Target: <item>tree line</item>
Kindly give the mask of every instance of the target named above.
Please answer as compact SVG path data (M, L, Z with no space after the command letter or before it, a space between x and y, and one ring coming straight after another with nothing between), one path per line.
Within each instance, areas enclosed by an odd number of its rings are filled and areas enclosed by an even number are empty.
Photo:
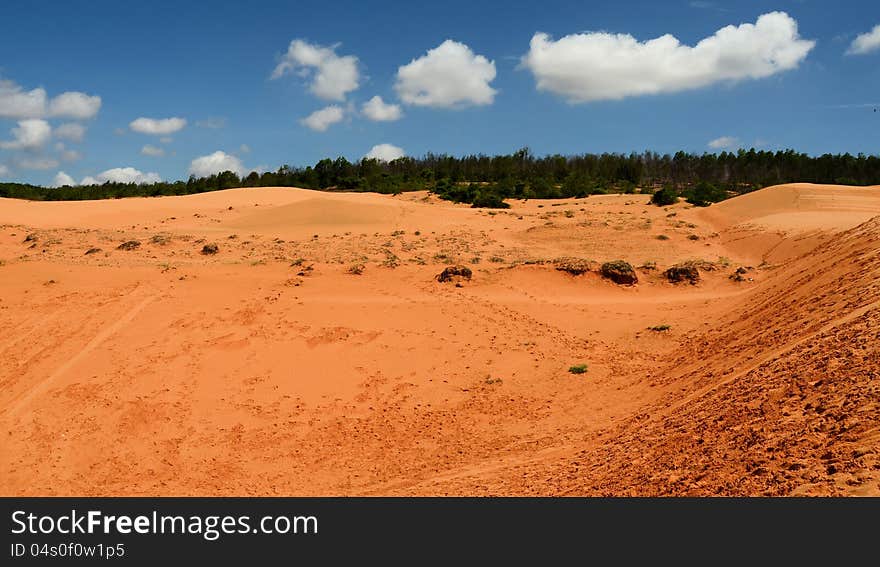
M389 162L368 159L352 162L343 157L319 160L314 166L300 167L281 166L277 171L252 172L242 177L231 171L181 181L141 184L108 182L98 185L53 188L17 183L0 183L0 196L34 200L86 200L145 196L184 195L240 187L291 186L317 190L364 191L392 194L408 191L429 190L448 200L488 207L504 207L504 199L584 197L591 194L638 191L652 193L664 189L664 196L680 196L706 203L771 185L794 182L864 185L880 184L880 156L841 154L813 156L791 150L779 151L742 150L735 152L694 154L683 152L661 155L656 152L534 156L527 147L512 154L491 156L481 155L456 156L428 154L420 158L405 157Z

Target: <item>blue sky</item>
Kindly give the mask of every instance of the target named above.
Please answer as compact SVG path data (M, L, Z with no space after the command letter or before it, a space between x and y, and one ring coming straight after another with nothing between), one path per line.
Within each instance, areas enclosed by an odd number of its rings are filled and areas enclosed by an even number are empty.
M411 155L434 153L507 153L527 145L535 153L719 151L738 147L791 148L809 153L880 153L880 75L880 5L876 1L602 2L508 2L504 4L450 1L439 5L410 2L125 2L48 2L4 0L0 55L0 179L50 185L62 170L71 179L184 179L191 173L224 166L247 170L312 164L323 157L361 158L378 144L389 144ZM379 116L395 120L373 121L362 106L376 95L382 98ZM303 122L310 114L325 108L338 123ZM725 27L752 24L698 47L694 46ZM668 33L680 43L649 42ZM42 109L22 106L38 99L46 99ZM387 147L376 155L394 157L396 149ZM536 47L532 39L538 31L546 34ZM774 12L786 13L762 21L758 17Z

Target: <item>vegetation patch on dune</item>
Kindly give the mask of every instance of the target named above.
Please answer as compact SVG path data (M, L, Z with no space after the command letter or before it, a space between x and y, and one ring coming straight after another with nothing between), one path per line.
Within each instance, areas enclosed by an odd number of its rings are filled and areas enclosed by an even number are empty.
M137 240L130 240L122 243L117 246L117 249L126 251L130 251L138 249L141 245L141 242Z
M597 266L596 262L589 260L578 258L565 257L554 260L555 269L561 271L577 276L592 271Z
M472 277L472 271L469 267L461 265L457 265L455 266L450 266L444 269L441 273L436 276L437 281L442 283L462 280L470 280Z
M638 282L638 278L634 268L631 264L623 260L617 260L603 263L600 269L600 274L604 277L618 284L625 285L632 285Z
M692 262L688 262L672 266L663 273L669 282L678 283L686 281L692 284L695 284L699 282L701 278L699 270L696 263Z

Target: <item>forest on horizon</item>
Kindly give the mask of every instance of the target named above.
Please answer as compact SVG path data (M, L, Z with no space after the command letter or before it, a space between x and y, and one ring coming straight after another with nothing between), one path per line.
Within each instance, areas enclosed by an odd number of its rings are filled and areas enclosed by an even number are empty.
M616 153L534 156L527 147L511 154L491 156L481 155L456 156L429 154L419 158L404 157L388 162L367 158L352 163L343 157L319 160L314 166L300 167L281 166L277 171L251 172L241 177L231 170L205 177L191 177L187 180L146 184L105 183L100 185L48 187L17 183L0 183L0 197L34 200L88 200L146 196L184 195L240 187L288 186L327 191L354 191L393 194L409 191L428 190L447 200L489 207L502 207L504 199L584 197L593 194L613 193L656 192L691 198L696 190L705 204L771 185L795 182L805 182L850 185L880 185L880 155L827 154L812 156L792 150L766 151L753 149L730 152L696 154L678 152L673 155L650 152L623 154Z

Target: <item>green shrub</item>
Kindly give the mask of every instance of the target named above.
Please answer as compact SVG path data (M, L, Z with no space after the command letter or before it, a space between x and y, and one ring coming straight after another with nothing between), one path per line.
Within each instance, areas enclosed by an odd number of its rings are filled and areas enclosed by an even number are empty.
M472 208L482 208L505 209L510 208L509 204L505 202L501 196L493 192L483 191L478 191L472 202Z
M587 372L588 368L586 364L580 364L571 366L568 370L570 374L583 374Z
M658 206L667 206L675 204L678 202L678 197L674 190L670 188L665 187L657 191L651 196L651 203Z
M721 201L727 198L727 193L722 189L720 189L705 181L702 181L686 192L686 201L691 204L702 207L710 206L713 203Z

